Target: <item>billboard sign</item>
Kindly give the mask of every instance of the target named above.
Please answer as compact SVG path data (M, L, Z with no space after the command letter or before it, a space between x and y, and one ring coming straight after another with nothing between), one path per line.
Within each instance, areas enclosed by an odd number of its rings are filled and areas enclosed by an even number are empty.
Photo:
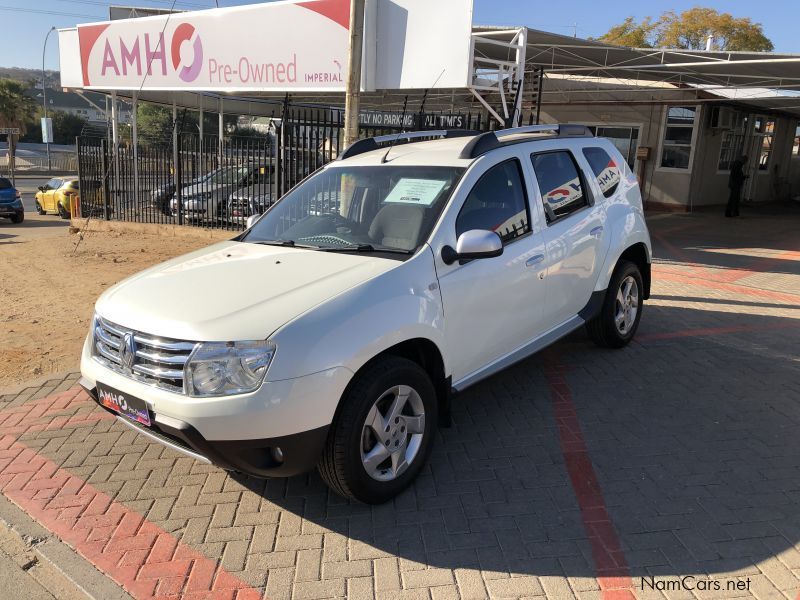
M286 1L82 25L77 28L83 86L90 89L121 90L149 89L157 90L250 91L262 90L329 91L344 91L348 57L350 0L311 0L298 2Z

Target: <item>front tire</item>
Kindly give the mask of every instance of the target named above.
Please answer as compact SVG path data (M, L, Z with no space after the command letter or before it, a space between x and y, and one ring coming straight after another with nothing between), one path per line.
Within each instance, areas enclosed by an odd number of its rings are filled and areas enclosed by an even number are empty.
M641 317L643 305L643 282L638 266L632 262L623 260L619 262L611 278L600 313L595 318L588 322L586 327L590 337L598 346L617 349L626 346L635 336Z
M436 391L427 373L417 364L404 358L389 356L374 363L356 378L342 398L342 405L331 429L318 468L323 480L339 495L369 504L383 503L397 495L413 481L426 462L431 451L437 423L437 411Z
M19 224L23 222L24 220L24 213L20 213L20 214L12 216L10 221L14 224Z
M41 204L37 201L35 202L35 206L36 212L40 215L45 215L46 211L42 208Z

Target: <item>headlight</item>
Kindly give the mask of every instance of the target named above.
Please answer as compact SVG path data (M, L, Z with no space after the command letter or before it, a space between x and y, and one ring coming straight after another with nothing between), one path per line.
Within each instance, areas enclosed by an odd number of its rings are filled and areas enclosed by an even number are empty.
M275 343L267 341L252 341L254 342L202 343L195 349L186 365L185 378L186 393L193 397L206 397L232 395L251 392L257 389L263 381L276 349Z

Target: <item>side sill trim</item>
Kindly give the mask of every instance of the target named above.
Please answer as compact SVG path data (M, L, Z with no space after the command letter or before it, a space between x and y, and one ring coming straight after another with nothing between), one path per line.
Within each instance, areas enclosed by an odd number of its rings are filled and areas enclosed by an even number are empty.
M453 384L453 389L458 392L462 391L466 388L536 353L585 324L585 320L580 315L575 315L567 321L539 337L484 367L466 376Z

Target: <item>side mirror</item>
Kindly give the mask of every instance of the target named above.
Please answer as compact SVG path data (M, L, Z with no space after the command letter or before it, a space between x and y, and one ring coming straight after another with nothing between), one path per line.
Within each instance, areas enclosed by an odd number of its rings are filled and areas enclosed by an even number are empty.
M257 222L261 215L259 214L257 215L252 215L247 218L246 223L246 228L249 229Z
M42 185L43 186L38 186L37 190L44 192L47 190L47 187Z
M442 248L442 258L445 264L451 264L458 260L468 260L497 257L503 254L503 246L502 241L499 235L493 231L476 229L462 233L458 238L455 250L448 245Z

